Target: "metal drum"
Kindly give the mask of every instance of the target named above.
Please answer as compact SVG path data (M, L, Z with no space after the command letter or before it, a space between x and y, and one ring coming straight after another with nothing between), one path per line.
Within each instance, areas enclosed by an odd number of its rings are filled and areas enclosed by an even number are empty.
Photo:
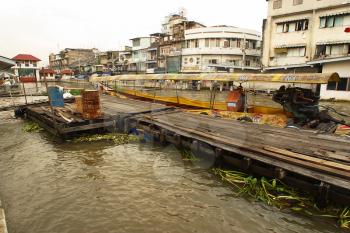
M64 107L64 101L63 92L63 88L61 88L57 86L50 86L52 87L48 87L48 94L50 98L50 102L52 107Z
M100 118L102 114L101 107L100 96L98 91L92 90L87 90L82 92L83 112L82 114L85 119L89 119L91 120L95 119Z

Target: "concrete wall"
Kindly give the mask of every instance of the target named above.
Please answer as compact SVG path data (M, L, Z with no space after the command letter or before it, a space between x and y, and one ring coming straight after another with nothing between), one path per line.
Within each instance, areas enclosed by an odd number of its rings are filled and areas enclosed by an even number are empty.
M324 64L323 69L323 73L329 73L338 72L341 78L342 77L350 77L350 61L342 61L344 62L330 63ZM327 90L327 85L322 85L321 88L321 98L324 99L329 99L334 98L338 100L346 100L350 101L350 91L341 91Z
M330 28L320 28L320 17L341 12L350 12L350 0L304 0L302 5L293 5L293 0L283 0L282 9L273 9L273 0L269 1L268 17L264 29L264 41L262 62L265 67L281 66L288 65L304 64L315 59L316 49L316 45L319 43L329 42L350 41L350 33L344 33L345 28L350 27L350 15L344 16L343 25ZM309 19L309 25L308 30L302 31L287 32L285 33L277 31L277 23L296 20L300 19ZM279 58L274 49L283 46L290 47L297 44L303 44L306 48L305 56L297 57Z

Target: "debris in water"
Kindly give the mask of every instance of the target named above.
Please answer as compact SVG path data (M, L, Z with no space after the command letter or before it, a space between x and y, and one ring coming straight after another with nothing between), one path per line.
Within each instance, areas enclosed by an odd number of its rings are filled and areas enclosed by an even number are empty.
M43 130L39 125L40 124L38 124L34 122L26 122L24 126L22 127L22 131L25 132L35 133L39 132Z
M107 141L113 141L115 144L120 145L127 144L133 142L137 142L140 140L134 135L120 134L114 133L112 134L105 134L101 135L101 134L92 135L82 136L74 139L73 142L77 143L84 142L88 142Z

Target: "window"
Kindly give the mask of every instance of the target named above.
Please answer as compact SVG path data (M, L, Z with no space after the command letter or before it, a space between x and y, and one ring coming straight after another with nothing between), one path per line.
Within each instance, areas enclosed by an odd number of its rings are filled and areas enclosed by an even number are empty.
M184 58L184 64L187 65L188 63L188 58Z
M140 39L134 39L133 42L133 47L137 47L140 46L141 42Z
M251 66L251 61L250 60L246 60L245 62L245 66L247 66L247 67Z
M343 26L344 22L344 16L342 15L338 15L340 16L331 16L321 17L320 20L320 28L329 28Z
M303 4L303 0L293 0L293 5L299 5Z
M217 59L209 59L209 64L217 64Z
M227 40L224 40L224 48L226 48L230 47L230 44L229 39L225 39Z
M273 3L273 9L278 9L282 8L282 0L275 0Z
M340 91L347 91L347 88L349 79L347 78L340 78L340 79L338 83L337 90Z
M337 84L337 82L329 82L327 86L327 90L340 91L350 91L350 78L348 77L344 78L340 78L340 80Z
M303 31L308 30L309 22L309 20L307 19L302 19L304 20L299 20L291 22L279 23L278 22L276 30L278 34L279 33L284 32L284 33L298 31Z
M205 47L209 47L210 43L210 40L209 39L205 39Z
M287 57L303 57L305 56L306 48L304 47L301 47L297 48L288 48L287 55Z
M196 64L199 65L200 63L200 58L197 57L196 60Z
M317 46L316 56L323 56L321 55L328 56L345 56L350 54L350 45L348 44L336 44L334 45L321 45Z

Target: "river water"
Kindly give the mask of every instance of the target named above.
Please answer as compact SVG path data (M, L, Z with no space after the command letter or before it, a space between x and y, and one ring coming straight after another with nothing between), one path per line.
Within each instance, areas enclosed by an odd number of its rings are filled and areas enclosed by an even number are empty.
M8 228L10 233L94 233L125 232L235 232L239 233L294 232L339 232L335 222L325 219L307 217L281 211L260 203L233 196L230 186L222 182L206 168L182 160L179 152L172 146L158 147L148 144L135 143L118 146L105 142L87 143L59 142L44 132L36 133L22 133L23 121L10 119L9 115L3 114L0 120L0 195L6 214Z

